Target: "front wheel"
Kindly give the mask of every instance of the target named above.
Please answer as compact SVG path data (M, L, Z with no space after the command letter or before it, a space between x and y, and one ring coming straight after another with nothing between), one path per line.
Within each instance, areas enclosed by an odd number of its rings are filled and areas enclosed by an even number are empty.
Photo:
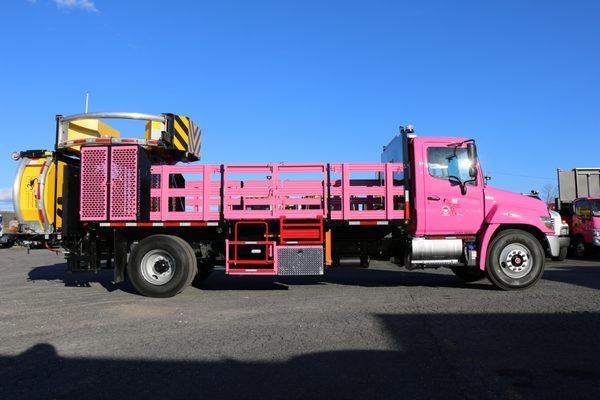
M133 249L127 267L128 278L136 290L143 295L150 297L171 297L183 291L191 282L197 271L196 258L193 250L188 243L179 237L168 235L153 235L139 242Z
M545 264L545 256L543 248L537 239L529 233L521 230L510 229L499 233L493 240L488 251L486 267L489 280L497 287L504 290L524 289L533 285L539 280L543 273Z

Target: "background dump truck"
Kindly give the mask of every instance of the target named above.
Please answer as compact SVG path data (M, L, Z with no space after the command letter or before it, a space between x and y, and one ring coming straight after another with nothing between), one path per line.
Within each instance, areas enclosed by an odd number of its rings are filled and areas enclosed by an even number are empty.
M533 285L543 273L546 249L553 256L559 255L559 245L546 204L536 199L486 186L473 139L452 137L418 137L407 127L384 148L381 163L346 163L188 164L200 159L200 129L187 117L173 114L91 113L57 118L55 151L30 151L17 154L21 161L15 184L15 206L21 223L45 236L51 246L65 248L68 271L96 271L101 268L114 268L114 281L128 279L139 292L147 296L166 297L177 294L194 281L199 282L206 278L217 264L224 264L226 275L321 275L334 266L352 263L367 266L371 257L393 257L408 269L450 267L459 278L470 282L487 277L500 289L521 289ZM116 118L146 121L143 138L126 138L103 121Z
M569 225L571 236L571 242L574 255L582 258L600 247L600 168L576 168L571 170L557 170L559 186L559 196L557 200L557 207Z

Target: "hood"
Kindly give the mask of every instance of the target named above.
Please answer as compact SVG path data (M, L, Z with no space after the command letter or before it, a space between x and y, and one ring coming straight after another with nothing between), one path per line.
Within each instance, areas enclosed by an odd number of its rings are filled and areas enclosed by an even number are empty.
M532 197L517 193L489 186L485 190L485 196L486 202L491 201L501 203L505 206L510 207L515 207L519 209L526 209L540 212L540 215L549 215L549 211L547 205L541 200Z
M544 216L550 217L547 206L543 201L524 195L488 186L485 189L485 219L487 223L503 223L524 224L538 227L542 232L549 233L554 232L543 224L540 218Z

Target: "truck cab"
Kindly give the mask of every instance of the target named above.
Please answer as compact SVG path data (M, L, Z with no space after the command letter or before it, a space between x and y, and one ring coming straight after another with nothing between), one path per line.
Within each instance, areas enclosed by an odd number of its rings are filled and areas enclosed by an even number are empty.
M571 216L571 232L574 238L573 249L576 256L582 257L600 247L600 196L593 196L589 197L575 199L572 204L573 212Z
M569 225L571 237L571 246L575 257L583 257L597 250L600 246L600 168L595 167L591 168L576 168L569 170L557 170L559 189L559 195L556 201L556 207Z
M405 159L405 184L413 193L413 199L411 228L412 238L404 263L408 268L421 268L438 265L449 265L456 274L468 280L475 280L481 277L484 270L495 285L504 289L524 288L535 283L542 274L544 266L544 249L548 248L552 257L558 257L560 252L560 242L554 231L553 221L545 204L540 200L489 186L484 179L474 140L466 138L444 137L417 137L411 132L404 132L383 148L382 160L396 160Z

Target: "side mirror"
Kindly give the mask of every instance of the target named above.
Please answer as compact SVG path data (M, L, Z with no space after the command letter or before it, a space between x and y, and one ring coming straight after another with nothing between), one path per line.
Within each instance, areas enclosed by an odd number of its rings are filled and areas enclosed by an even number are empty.
M467 152L468 158L474 166L477 156L477 152L475 143L471 142L467 143Z
M477 178L477 169L475 165L472 165L469 169L469 176L474 179Z

